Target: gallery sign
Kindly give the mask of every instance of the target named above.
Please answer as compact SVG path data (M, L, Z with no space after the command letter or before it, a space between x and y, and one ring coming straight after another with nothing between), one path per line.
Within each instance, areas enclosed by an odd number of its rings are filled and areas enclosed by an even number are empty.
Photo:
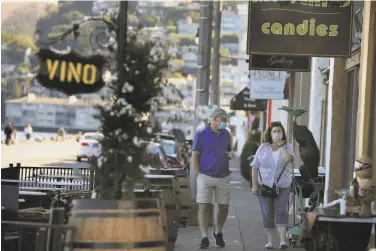
M49 89L54 89L62 92L70 96L81 93L93 93L99 91L105 84L102 77L103 69L105 62L105 57L98 55L88 56L88 57L80 55L76 52L72 51L65 54L58 53L48 49L40 49L37 55L40 60L39 72L36 77L41 85Z
M352 26L352 2L348 0L345 1L249 1L249 7L248 30L247 53L253 55L278 55L301 56L328 57L349 57L351 50Z
M265 55L250 55L249 66L249 70L266 70L283 71L306 72L311 72L311 61L310 57L285 56Z
M263 99L282 100L290 98L288 94L289 92L288 88L289 86L289 79L287 73L282 71L253 70L252 69L250 76L250 99Z
M267 101L265 100L261 100L251 99L250 96L250 89L247 87L240 92L236 95L230 100L230 109L233 110L257 111L266 111L267 107Z

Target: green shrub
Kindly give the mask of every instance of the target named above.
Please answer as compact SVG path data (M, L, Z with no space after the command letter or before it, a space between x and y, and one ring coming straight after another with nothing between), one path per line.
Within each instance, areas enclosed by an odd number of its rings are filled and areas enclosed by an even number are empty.
M228 33L226 34L222 34L221 37L221 43L239 43L239 35L236 33Z
M170 25L166 27L166 28L169 34L170 33L176 33L177 29L177 27L173 25Z

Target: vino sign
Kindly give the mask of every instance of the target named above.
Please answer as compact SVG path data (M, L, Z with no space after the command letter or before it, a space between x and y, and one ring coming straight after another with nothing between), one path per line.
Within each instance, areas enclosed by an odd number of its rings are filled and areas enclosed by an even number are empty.
M49 89L54 89L62 92L68 95L73 95L82 93L93 93L99 91L105 84L102 77L103 70L105 62L105 57L98 55L90 56L86 57L81 55L76 52L72 51L66 54L57 53L49 49L41 49L37 54L40 60L40 65L39 72L36 77L41 85Z

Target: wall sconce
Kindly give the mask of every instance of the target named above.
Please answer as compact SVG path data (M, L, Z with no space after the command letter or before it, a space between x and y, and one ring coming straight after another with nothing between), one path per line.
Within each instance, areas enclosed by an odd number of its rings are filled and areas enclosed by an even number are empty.
M294 122L295 120L296 122L296 118L299 117L307 111L303 109L305 108L299 107L293 107L283 106L280 108L277 109L279 110L283 110L287 112L292 116Z

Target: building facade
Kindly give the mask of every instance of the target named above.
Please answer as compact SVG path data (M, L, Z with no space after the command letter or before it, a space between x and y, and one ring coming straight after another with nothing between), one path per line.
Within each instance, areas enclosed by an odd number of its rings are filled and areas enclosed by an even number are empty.
M38 98L31 94L27 97L19 99L10 100L6 101L5 109L6 111L6 120L12 123L16 127L23 127L29 122L33 128L37 128L40 130L53 130L62 127L72 130L93 131L97 131L99 128L99 121L93 117L98 112L95 106L98 103L91 101L76 100L73 96L68 99L46 98Z
M376 184L376 62L376 22L375 18L376 10L376 1L354 1L352 51L350 58L345 59L341 58L312 58L311 73L294 73L293 88L294 98L289 100L289 105L304 107L309 112L299 117L298 124L307 125L312 132L321 152L320 157L320 166L326 169L325 204L338 198L334 190L349 188L354 172L354 161L361 156L369 156L373 161L373 180Z
M194 22L191 21L193 20L186 19L185 20L181 20L177 22L177 30L179 35L196 36L199 26L199 24Z

